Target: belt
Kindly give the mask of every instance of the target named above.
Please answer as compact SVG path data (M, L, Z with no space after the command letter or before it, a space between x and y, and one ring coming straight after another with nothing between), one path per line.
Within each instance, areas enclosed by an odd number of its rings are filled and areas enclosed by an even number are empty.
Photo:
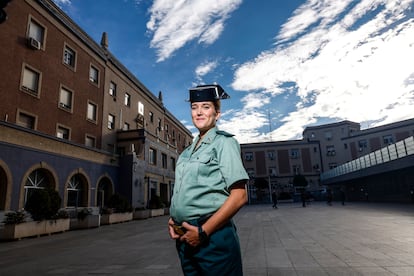
M196 219L185 221L192 225L196 226L200 226L204 224L214 213L208 213L210 214L203 215ZM172 218L174 222L175 225L181 225L181 223L177 221L173 218Z

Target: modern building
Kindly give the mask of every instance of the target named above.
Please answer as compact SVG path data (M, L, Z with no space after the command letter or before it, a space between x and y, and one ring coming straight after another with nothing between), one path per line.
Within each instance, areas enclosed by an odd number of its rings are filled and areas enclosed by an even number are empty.
M355 179L340 182L330 181L325 183L321 182L321 175L339 166L358 159L383 148L405 140L414 135L414 118L398 122L362 130L359 123L348 121L343 121L336 123L306 127L301 140L243 144L241 146L244 165L251 178L249 188L250 196L253 201L270 201L269 191L275 191L279 194L284 192L294 194L298 192L293 185L293 177L299 174L304 176L308 181L307 191L318 199L322 199L327 188L338 191L342 189L347 191L349 199L358 200L366 199L361 196L361 189L365 189L364 196L368 186L376 200L408 201L410 192L414 190L414 173L408 173L413 170L414 165L409 158L398 160L404 164L406 176L401 177L396 181L388 177L388 181L376 186L371 181L379 183L378 176L382 171L377 171L375 180L364 178L364 184L355 184ZM381 192L375 191L377 187L381 187ZM392 169L387 172L389 177ZM392 192L392 197L386 194ZM394 173L394 178L398 175ZM354 178L358 178L357 174Z
M104 206L112 194L119 193L126 197L134 207L148 207L152 198L159 197L165 204L169 203L174 182L175 163L180 152L192 142L192 134L163 104L161 91L157 97L150 91L109 52L108 34L103 33L101 44L96 43L59 8L50 0L11 1L4 9L8 17L0 25L0 74L2 78L0 85L0 210L16 210L24 207L27 198L33 190L49 186L59 191L63 201L63 207Z

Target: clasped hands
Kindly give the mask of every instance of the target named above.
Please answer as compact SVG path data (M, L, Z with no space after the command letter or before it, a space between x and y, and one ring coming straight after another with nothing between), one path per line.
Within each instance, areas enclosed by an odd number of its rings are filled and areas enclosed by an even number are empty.
M168 222L169 234L172 239L177 240L179 239L181 242L185 242L194 247L198 246L200 243L199 235L198 231L198 227L192 225L186 222L183 222L181 226L178 228L182 228L181 229L177 229L177 227L174 222L172 218L170 218Z

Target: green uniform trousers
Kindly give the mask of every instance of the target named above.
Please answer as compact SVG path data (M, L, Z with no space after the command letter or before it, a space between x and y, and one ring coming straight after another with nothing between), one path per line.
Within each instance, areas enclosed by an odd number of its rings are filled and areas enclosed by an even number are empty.
M239 239L237 233L236 228L232 221L227 223L227 224L217 231L213 233L205 243L197 247L193 247L186 243L178 241L177 239L176 246L184 275L189 276L206 276L210 275L219 276L243 276L241 255ZM190 221L189 223L193 225L198 226L196 221Z

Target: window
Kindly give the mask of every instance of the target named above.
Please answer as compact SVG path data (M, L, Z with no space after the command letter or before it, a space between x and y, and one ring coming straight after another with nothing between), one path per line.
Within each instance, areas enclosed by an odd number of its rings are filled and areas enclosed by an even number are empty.
M91 121L96 122L97 120L97 105L91 102L88 102L87 113L87 119Z
M335 156L336 154L336 153L335 149L333 145L330 145L326 147L327 155L328 156Z
M138 103L138 114L143 115L144 115L144 107L143 103L139 102Z
M28 30L28 38L31 38L39 42L40 43L40 47L43 48L46 31L45 27L44 27L37 22L32 18L30 18Z
M70 132L69 128L59 125L58 124L57 129L56 135L59 139L60 138L68 140L70 139Z
M367 148L367 140L363 139L365 140L359 140L358 143L358 147L360 152Z
M157 151L155 149L151 148L149 148L149 164L154 165L156 165L157 162L156 157Z
M250 168L247 168L246 171L249 177L250 178L254 178L255 177L255 173L254 169Z
M167 169L167 155L164 153L162 153L161 157L162 155L162 168Z
M117 85L113 82L111 81L109 85L109 93L112 97L116 97L116 93Z
M253 153L251 152L246 152L245 155L245 160L248 161L252 161L253 159Z
M73 98L72 92L67 89L63 87L62 86L60 90L59 103L59 107L60 107L67 110L71 110L72 108L72 96Z
M90 147L95 147L96 145L96 139L95 137L90 135L86 135L85 138L85 146Z
M128 93L125 93L124 104L126 106L130 107L131 97Z
M31 94L34 95L38 96L40 91L40 88L41 74L32 68L27 65L24 65L23 69L23 73L21 87L22 90Z
M162 121L159 117L158 119L158 129L161 130L162 130ZM181 138L179 133L178 137L178 141L180 141L180 137Z
M90 82L94 83L94 84L98 85L99 81L99 70L95 67L92 65L90 67L89 74L89 78Z
M300 173L300 166L298 165L293 165L292 168L294 176L295 175L299 175Z
M24 192L24 204L26 204L28 198L31 197L36 190L40 189L44 189L47 187L51 187L52 183L50 183L50 177L48 177L47 172L43 169L37 169L33 171L32 171L25 181Z
M171 159L171 167L173 171L175 171L176 165L176 161L174 157L171 157L170 161Z
M108 117L108 129L114 129L115 127L115 116L111 114L109 114Z
M32 115L22 112L18 112L17 125L31 129L35 129L36 127L36 117Z
M298 158L299 158L299 149L292 149L291 148L290 153L291 158L295 159Z
M386 135L384 136L383 137L383 141L384 145L389 145L394 143L394 139L393 139L392 135Z
M149 115L149 119L152 124L154 121L154 115L150 110Z
M72 49L66 45L65 44L63 58L63 63L68 66L74 69L75 68L76 56L76 52Z
M273 151L268 151L268 157L270 160L274 160L275 152Z
M130 129L130 127L129 123L125 122L124 123L123 130L126 131Z
M71 177L71 178L67 184L67 206L70 207L75 207L84 206L86 205L82 203L82 199L86 198L83 194L84 192L82 188L82 178L83 178L80 174L76 174Z
M329 141L330 140L332 139L332 132L330 131L326 131L325 134L325 139Z

